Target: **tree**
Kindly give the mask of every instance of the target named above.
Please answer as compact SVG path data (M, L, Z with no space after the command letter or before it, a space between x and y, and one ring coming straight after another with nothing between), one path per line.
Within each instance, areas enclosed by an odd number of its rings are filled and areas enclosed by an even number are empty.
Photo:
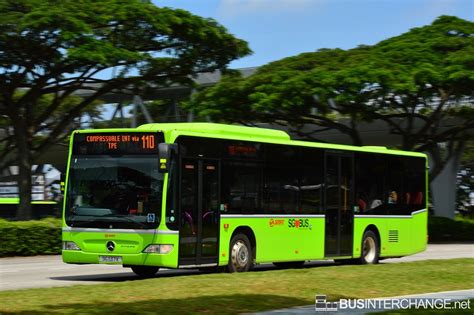
M201 18L183 10L156 7L150 1L132 0L125 1L111 0L98 1L88 0L82 1L0 0L0 107L0 117L9 123L13 132L2 139L3 143L12 142L16 149L19 168L19 189L20 201L18 219L27 219L31 217L30 203L31 195L31 168L33 157L41 153L63 136L66 128L92 104L107 93L118 92L138 93L140 89L150 85L157 87L178 83L185 84L191 82L191 76L197 73L222 69L231 61L251 52L246 43L234 37L214 20ZM68 98L79 90L88 91L88 96L73 104L64 115L51 119L60 109ZM50 102L42 107L37 104L45 97L50 98ZM111 77L112 68L117 73Z
M401 136L400 149L429 152L437 163L431 170L431 180L437 175L451 156L457 154L474 129L474 35L474 23L455 17L441 16L430 25L413 29L406 33L383 41L373 46L360 46L351 50L326 49L287 58L263 66L252 76L244 79L235 73L226 76L220 83L197 94L189 105L194 111L213 120L251 124L257 122L268 122L282 124L306 139L319 140L319 133L328 129L336 129L349 136L353 145L363 145L364 141L360 134L360 125L368 122L383 121L392 133ZM447 142L450 154L440 155L440 146Z

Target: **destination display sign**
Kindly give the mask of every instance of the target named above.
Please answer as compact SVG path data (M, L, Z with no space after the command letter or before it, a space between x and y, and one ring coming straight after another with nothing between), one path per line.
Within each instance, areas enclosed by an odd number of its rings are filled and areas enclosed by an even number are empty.
M164 141L162 133L126 132L119 132L115 133L80 133L74 135L73 154L78 155L86 155L109 154L113 155L134 154L158 154L158 144Z

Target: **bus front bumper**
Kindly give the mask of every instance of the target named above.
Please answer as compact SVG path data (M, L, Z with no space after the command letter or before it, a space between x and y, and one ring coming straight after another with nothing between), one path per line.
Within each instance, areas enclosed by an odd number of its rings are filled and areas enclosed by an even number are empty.
M76 250L62 250L62 256L63 262L73 264L105 264L129 266L132 265L137 265L156 266L170 268L177 268L177 259L174 255L166 254L145 253L131 254L122 254L100 253L93 253Z

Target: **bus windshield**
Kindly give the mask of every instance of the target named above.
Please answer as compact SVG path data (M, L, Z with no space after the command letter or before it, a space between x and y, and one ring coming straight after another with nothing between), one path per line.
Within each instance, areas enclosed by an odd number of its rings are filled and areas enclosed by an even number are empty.
M66 222L69 226L78 227L133 229L143 229L156 228L159 223L162 200L163 174L158 172L158 161L156 156L134 155L126 155L118 156L104 155L98 156L87 155L71 157L66 209Z

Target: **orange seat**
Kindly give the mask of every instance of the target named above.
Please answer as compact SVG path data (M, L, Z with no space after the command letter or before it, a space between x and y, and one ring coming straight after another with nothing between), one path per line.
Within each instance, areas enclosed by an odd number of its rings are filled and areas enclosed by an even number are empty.
M414 199L413 204L416 205L421 205L423 200L423 193L421 192L417 192Z

